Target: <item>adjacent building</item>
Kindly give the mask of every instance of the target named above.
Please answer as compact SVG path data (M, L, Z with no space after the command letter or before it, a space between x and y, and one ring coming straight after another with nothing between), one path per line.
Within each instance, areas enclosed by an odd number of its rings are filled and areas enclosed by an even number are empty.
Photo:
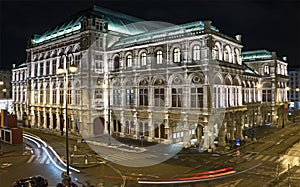
M289 79L288 84L289 88L288 93L288 98L291 102L291 104L290 106L295 110L300 110L300 68L292 67L290 67L288 73Z
M243 45L240 34L232 38L222 33L208 21L199 21L178 25L169 25L146 21L97 6L80 13L64 23L41 35L35 35L28 41L26 62L13 70L13 95L15 112L19 118L27 117L29 126L57 131L64 131L68 120L70 131L87 137L108 134L135 139L143 138L148 141L167 143L182 143L184 147L198 143L204 149L217 145L224 146L237 138L244 139L245 135L255 137L254 131L244 132L257 126L267 124L282 126L286 117L285 108L288 103L287 94L287 62L279 57L273 52L262 50L242 52ZM79 70L74 74L62 75L55 73L59 66L67 70L70 65L76 65ZM69 119L64 120L66 112Z

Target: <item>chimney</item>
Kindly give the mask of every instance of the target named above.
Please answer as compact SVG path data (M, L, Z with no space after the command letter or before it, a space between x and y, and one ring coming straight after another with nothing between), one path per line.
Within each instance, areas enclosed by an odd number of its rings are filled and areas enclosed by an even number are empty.
M211 29L211 25L212 21L210 20L205 20L204 23L204 30L207 31L205 30L210 30Z
M287 57L285 56L283 56L283 59L286 63L287 61Z
M276 52L272 52L272 58L275 59L277 58L277 56Z
M241 42L242 40L242 35L237 35L235 36L236 40L237 40Z

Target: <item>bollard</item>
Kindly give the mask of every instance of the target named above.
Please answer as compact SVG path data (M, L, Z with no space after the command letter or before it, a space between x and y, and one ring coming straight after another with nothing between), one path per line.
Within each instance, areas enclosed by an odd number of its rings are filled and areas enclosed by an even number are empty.
M88 164L88 160L86 159L88 159L88 155L87 154L84 156L85 162L85 164Z
M75 144L74 146L74 152L78 151L77 150L77 146Z

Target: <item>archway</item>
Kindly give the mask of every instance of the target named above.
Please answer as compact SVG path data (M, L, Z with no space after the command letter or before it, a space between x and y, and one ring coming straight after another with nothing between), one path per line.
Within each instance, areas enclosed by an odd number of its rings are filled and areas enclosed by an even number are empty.
M56 129L57 127L57 121L56 114L54 113L52 114L53 124L53 129Z
M93 122L93 131L95 136L103 135L104 133L104 118L100 117L98 117L94 119Z

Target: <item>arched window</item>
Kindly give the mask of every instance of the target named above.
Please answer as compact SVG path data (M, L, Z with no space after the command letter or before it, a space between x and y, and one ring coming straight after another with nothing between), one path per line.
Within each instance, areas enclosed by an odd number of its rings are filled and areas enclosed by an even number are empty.
M119 70L120 66L119 61L119 57L115 57L114 60L114 70Z
M162 51L160 50L156 52L156 63L158 64L162 64L163 60L162 53Z
M220 60L220 44L217 42L216 42L213 48L212 53L212 58L216 60Z
M181 52L179 48L175 48L173 52L173 62L175 63L179 63L181 59Z
M201 46L197 45L193 47L193 60L195 61L200 60L200 47Z
M236 49L235 48L234 53L233 63L236 64L238 63L238 59L239 53L238 49Z
M126 59L126 67L132 67L132 55L128 55Z
M147 57L146 53L142 53L140 61L141 61L141 66L143 66L147 65Z
M225 48L224 53L224 61L230 62L229 61L229 52L227 48Z
M264 74L268 74L267 75L271 72L269 72L269 67L270 66L266 65L264 67Z

